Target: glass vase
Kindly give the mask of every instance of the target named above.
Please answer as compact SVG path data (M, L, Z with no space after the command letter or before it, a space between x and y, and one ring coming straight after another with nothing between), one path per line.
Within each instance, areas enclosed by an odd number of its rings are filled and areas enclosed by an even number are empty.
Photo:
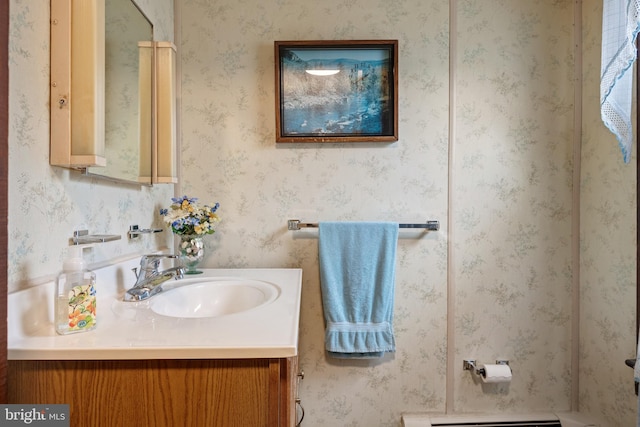
M197 269L197 267L204 257L204 241L202 236L198 235L181 235L180 240L179 249L181 262L185 269L185 274L200 274L203 272Z

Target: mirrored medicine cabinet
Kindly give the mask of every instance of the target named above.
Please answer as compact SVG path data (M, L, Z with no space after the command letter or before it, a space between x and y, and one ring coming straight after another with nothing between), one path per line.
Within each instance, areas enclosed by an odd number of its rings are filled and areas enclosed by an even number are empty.
M81 171L85 174L120 182L147 185L177 182L176 164L175 47L171 42L154 42L153 25L134 0L51 0L51 121L50 164Z

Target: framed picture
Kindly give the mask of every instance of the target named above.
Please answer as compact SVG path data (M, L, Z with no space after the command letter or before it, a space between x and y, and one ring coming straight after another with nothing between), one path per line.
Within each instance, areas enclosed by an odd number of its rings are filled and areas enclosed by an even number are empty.
M275 41L275 52L276 142L393 142L398 140L398 40L369 41L358 40L354 41Z

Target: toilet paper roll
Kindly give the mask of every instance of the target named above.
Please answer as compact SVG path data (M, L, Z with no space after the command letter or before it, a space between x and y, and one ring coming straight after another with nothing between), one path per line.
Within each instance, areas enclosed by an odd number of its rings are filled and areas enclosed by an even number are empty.
M488 364L480 366L484 370L481 376L483 383L509 383L512 378L512 373L509 365L503 364Z

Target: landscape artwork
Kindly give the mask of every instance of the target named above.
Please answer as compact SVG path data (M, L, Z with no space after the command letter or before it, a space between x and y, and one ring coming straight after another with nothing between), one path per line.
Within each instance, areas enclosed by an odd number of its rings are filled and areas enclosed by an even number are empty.
M276 62L276 142L397 142L397 41L389 41L275 42Z

